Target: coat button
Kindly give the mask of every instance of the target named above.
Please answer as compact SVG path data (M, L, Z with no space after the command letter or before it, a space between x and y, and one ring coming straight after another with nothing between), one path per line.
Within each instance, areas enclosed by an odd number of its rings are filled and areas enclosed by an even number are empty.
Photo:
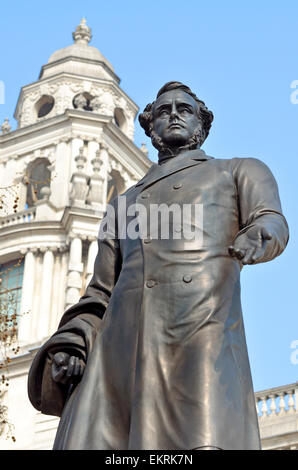
M178 233L182 232L182 226L180 225L178 225L174 227L174 231Z
M182 187L182 183L177 183L173 185L173 189L180 189Z
M148 193L143 193L141 196L142 199L146 199L149 198L150 194Z
M155 286L156 282L153 280L150 280L146 281L146 286L149 288L151 288Z
M190 283L192 281L192 277L189 275L184 275L183 277L183 281L186 283Z

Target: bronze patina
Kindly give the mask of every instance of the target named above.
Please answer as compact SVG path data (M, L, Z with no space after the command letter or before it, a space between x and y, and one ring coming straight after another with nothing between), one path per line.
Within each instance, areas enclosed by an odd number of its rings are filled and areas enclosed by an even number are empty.
M93 277L80 301L64 313L57 331L36 354L29 375L29 396L33 405L43 413L62 416L53 449L183 449L260 449L260 438L240 300L240 273L243 266L270 261L282 253L288 241L288 225L282 213L276 181L266 165L255 158L216 159L209 156L200 148L207 137L214 116L188 87L178 82L168 82L159 92L155 101L147 106L139 118L141 125L159 152L159 162L154 163L142 180L111 202L117 221L115 231L99 238ZM170 237L119 237L132 221L132 217L122 218L119 225L118 201L124 195L126 208L138 203L148 210L155 205L185 204L203 207L202 239L182 237L184 228L169 219ZM192 218L189 222L190 229L196 224Z

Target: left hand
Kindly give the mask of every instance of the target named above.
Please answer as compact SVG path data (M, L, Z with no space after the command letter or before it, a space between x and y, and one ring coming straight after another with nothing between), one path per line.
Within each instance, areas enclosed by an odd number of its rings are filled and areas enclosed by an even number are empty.
M229 247L229 251L230 255L242 261L242 264L252 264L262 257L264 255L267 241L272 239L272 236L265 227L258 226L254 226L249 229L244 233L237 237L233 245Z
M73 356L61 351L56 353L53 357L52 362L52 377L55 382L59 382L63 384L67 384L76 381L80 380L83 374L85 366L83 362L79 357Z

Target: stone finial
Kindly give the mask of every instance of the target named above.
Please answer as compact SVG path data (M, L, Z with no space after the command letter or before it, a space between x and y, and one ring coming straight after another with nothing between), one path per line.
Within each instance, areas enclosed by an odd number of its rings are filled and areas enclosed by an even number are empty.
M73 38L75 43L80 44L84 44L88 45L88 44L91 40L92 36L91 32L91 28L88 27L86 23L86 19L82 17L82 19L79 26L77 26L75 32L73 32Z
M82 171L84 168L85 164L87 160L87 159L83 154L83 152L84 150L82 146L79 150L79 155L75 157L76 164L78 172L82 172Z
M145 143L142 143L142 145L140 149L146 156L148 156L148 152L149 152L147 148Z
M96 155L94 159L92 159L91 163L93 166L93 171L95 175L98 175L100 171L101 167L103 163L100 157L101 150L97 150L96 153Z
M96 153L95 158L93 158L91 162L93 167L93 175L90 177L89 190L87 198L87 202L96 210L102 210L102 207L104 195L104 179L102 175L100 175L100 170L103 163L100 156L102 150L97 150Z
M85 205L86 198L89 188L88 183L87 185L88 180L88 176L83 172L87 158L83 154L83 146L79 150L79 155L75 157L76 164L77 168L77 172L73 173L71 180L72 185L72 189L70 195L70 201L72 205L77 206L84 207Z
M6 134L10 132L11 131L11 127L9 123L9 119L7 118L5 118L4 122L1 127L2 134Z

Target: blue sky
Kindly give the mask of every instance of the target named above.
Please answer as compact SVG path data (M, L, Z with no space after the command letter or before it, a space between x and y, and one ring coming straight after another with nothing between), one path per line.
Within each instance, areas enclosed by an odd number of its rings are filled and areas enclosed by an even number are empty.
M1 6L0 31L1 56L0 78L5 84L5 104L0 104L0 123L7 116L15 129L13 114L21 86L37 80L41 67L53 52L72 43L71 34L84 15L93 33L92 45L97 47L113 65L124 90L142 109L149 101L153 100L158 90L167 80L179 80L189 85L214 113L215 117L211 132L203 148L209 154L217 158L248 157L259 158L269 166L278 182L283 209L290 227L290 242L285 252L274 261L261 265L245 267L242 273L242 300L248 347L255 390L291 383L298 381L298 364L291 364L291 343L298 339L297 296L298 288L296 271L298 267L297 221L298 167L298 105L291 102L291 83L298 78L298 1L252 0L244 3L237 0L187 0L183 2L175 0L137 0L83 1L69 0L45 2L32 0L26 1L3 2ZM136 120L135 144L140 147L146 141L152 161L156 159L156 152Z

